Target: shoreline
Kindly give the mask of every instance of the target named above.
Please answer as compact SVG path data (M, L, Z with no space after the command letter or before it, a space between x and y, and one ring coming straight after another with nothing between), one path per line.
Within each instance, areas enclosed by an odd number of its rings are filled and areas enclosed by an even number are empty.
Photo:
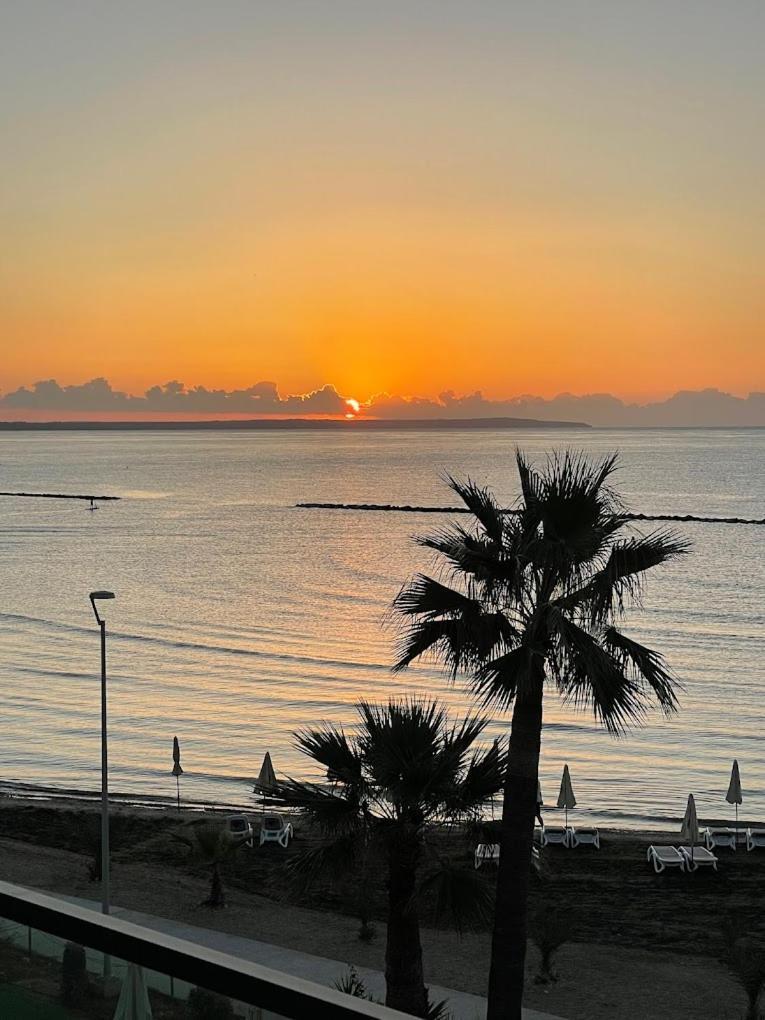
M20 805L58 807L64 809L93 807L100 809L101 790L93 790L2 780L0 784L0 811L4 803L12 802ZM634 825L615 821L597 822L588 815L577 817L572 814L570 825L599 829L602 837L678 841L682 818L663 817L636 820ZM141 811L164 812L178 817L178 808L175 796L109 791L110 808ZM252 793L249 801L232 801L197 798L191 799L181 798L180 816L187 812L195 816L202 813L259 815L263 808ZM701 830L708 826L735 828L735 820L724 816L705 817L698 822ZM543 806L543 816L551 826L563 825L563 810ZM748 827L765 829L765 822L739 817L738 827L743 833ZM492 817L484 817L479 824L489 830L499 824L499 814L497 810Z

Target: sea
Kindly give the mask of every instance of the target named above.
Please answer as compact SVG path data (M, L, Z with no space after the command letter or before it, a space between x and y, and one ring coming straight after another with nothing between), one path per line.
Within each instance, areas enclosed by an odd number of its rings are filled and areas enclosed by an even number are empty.
M615 486L634 513L765 518L765 430L450 429L365 431L347 430L0 432L0 491L119 495L93 512L81 501L0 496L0 788L6 793L94 795L100 784L100 639L87 595L96 588L115 591L115 601L103 604L107 622L110 782L113 793L150 804L174 801L172 741L178 735L183 769L179 795L187 804L222 804L258 810L252 786L267 750L279 776L321 778L294 745L294 732L325 720L353 728L357 701L414 695L442 698L455 718L476 708L463 684L450 684L434 663L391 674L396 638L389 605L407 576L433 564L413 539L445 523L447 515L296 508L299 501L453 506L446 472L487 484L509 505L519 493L513 453L518 446L538 462L554 449L573 448L594 456L619 452ZM555 806L563 767L568 762L577 803L569 820L634 829L679 827L689 792L695 795L701 821L735 819L725 799L733 758L739 760L743 789L740 819L765 823L765 525L684 522L673 527L693 544L691 555L651 571L642 608L627 612L626 632L663 652L682 685L679 713L668 719L653 711L643 725L616 739L603 731L589 711L561 704L553 688L547 690L540 780L548 819L558 820ZM507 736L509 718L493 710L485 741Z

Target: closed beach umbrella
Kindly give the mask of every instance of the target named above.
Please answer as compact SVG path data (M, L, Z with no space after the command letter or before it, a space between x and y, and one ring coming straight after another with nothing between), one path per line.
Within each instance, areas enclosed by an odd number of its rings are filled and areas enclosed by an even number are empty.
M176 735L173 739L173 761L174 763L172 773L176 778L177 790L177 802L178 810L180 810L179 778L183 773L180 761L180 749L178 739Z
M686 809L681 828L681 839L690 844L691 850L691 859L693 859L693 851L696 843L699 842L699 830L698 821L694 797L690 793L688 800Z
M263 794L263 806L265 811L266 796L268 792L276 789L277 783L275 773L269 751L266 752L254 790L254 792Z
M574 808L577 802L573 791L568 764L565 764L563 772L557 806L565 808L565 824L567 828L567 813L569 808Z
M152 1011L142 968L131 963L127 968L113 1020L152 1020Z
M738 761L734 759L732 768L729 786L725 799L730 804L734 804L736 817L735 827L736 831L736 845L738 845L738 807L742 802L742 791Z

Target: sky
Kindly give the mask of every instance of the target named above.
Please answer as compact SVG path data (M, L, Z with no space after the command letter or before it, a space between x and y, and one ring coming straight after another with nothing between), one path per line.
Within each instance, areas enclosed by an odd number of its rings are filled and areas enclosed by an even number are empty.
M255 2L29 0L0 6L0 347L0 393L7 395L46 379L68 388L104 376L115 390L138 396L169 381L232 393L272 380L280 394L300 396L333 388L344 399L437 401L443 392L501 402L524 395L611 393L628 402L662 401L679 390L720 389L739 397L765 389L765 231L765 60L765 4L740 0L473 2L330 0Z

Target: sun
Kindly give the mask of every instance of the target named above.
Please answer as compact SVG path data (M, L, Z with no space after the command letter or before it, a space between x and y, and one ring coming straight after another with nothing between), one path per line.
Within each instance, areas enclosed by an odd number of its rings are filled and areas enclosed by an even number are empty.
M352 398L348 398L345 402L349 409L349 413L346 414L346 417L352 417L358 414L360 410L360 403L356 400Z

